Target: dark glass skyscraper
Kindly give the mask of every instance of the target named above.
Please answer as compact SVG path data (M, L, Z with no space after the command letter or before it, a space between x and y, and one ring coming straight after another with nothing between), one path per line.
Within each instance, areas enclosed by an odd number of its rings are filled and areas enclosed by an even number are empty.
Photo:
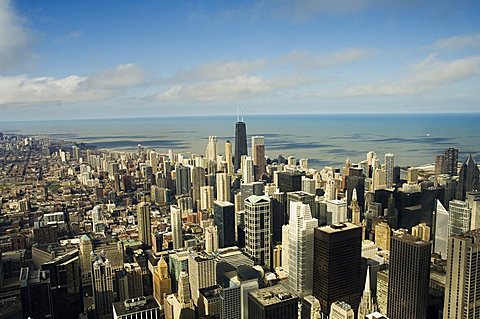
M430 267L430 259L431 243L422 241L418 238L409 234L403 234L392 237L391 242L390 267L389 274L387 316L392 319L401 319L410 318L423 319L427 318L427 312L429 285Z
M243 120L237 122L235 128L235 145L234 162L234 166L235 170L236 170L240 169L241 165L241 159L242 155L248 155L247 150L247 145L246 126L245 121L244 123Z
M214 222L218 229L219 248L223 248L233 246L235 245L235 205L229 202L215 201L213 209L214 209Z
M445 150L444 161L445 169L445 173L450 175L453 176L457 175L458 157L458 149L454 148L448 148L446 149Z
M466 196L468 192L475 191L479 190L479 182L480 172L476 163L471 154L470 154L466 161L462 165L459 176L459 180L457 190L457 194L456 198L460 200L465 200Z

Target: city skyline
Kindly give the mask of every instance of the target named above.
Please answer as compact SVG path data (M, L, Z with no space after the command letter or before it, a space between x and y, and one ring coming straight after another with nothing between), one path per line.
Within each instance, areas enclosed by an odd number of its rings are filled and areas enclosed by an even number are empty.
M472 2L426 1L399 3L382 3L375 1L279 1L274 4L262 1L250 1L241 3L211 2L158 3L154 2L135 3L123 2L83 3L18 1L3 0L0 4L0 96L2 120L129 117L183 115L234 114L237 106L243 106L246 114L321 113L374 113L451 112L454 104L456 112L477 112L480 59L479 4Z

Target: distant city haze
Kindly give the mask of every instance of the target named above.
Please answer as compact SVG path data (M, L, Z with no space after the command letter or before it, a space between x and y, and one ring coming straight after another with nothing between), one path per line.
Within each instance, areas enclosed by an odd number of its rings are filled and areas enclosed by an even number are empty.
M471 151L474 157L479 157L480 141L478 137L478 124L480 120L480 114L433 114L412 115L301 115L263 116L245 115L249 156L251 153L251 136L265 135L266 155L273 159L282 154L285 158L292 155L299 159L308 157L310 166L320 168L326 165L338 166L343 165L348 157L355 162L364 160L368 151L372 150L379 154L394 153L396 164L407 166L434 163L436 154L443 154L445 148L456 147L460 150L459 159L462 163ZM135 151L138 144L162 152L172 149L186 154L193 153L204 155L209 135L214 135L218 137L219 152L224 152L223 147L226 140L234 141L234 129L237 118L233 116L205 116L121 119L77 120L0 122L0 130L20 134L38 134L95 145L100 148Z

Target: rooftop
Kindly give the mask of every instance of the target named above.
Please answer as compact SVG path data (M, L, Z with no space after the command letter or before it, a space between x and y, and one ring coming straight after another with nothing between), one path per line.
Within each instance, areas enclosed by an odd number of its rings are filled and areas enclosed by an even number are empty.
M153 298L143 297L139 297L132 299L126 300L123 302L117 302L113 303L114 310L117 316L121 316L150 309L160 308L159 307Z
M253 291L249 293L249 294L264 306L267 307L275 304L298 299L296 296L288 292L285 288L280 285L269 287Z
M329 225L327 226L319 227L320 230L327 233L335 233L349 230L358 228L360 227L356 225L351 223L346 222L348 223L341 223Z

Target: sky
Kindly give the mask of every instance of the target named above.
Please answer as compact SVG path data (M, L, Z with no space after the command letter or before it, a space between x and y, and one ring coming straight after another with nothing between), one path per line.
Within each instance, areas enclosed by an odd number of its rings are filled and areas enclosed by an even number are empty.
M480 112L480 1L372 0L340 0L176 1L125 1L0 0L0 120L22 120L235 114L240 107L245 114L392 113Z

